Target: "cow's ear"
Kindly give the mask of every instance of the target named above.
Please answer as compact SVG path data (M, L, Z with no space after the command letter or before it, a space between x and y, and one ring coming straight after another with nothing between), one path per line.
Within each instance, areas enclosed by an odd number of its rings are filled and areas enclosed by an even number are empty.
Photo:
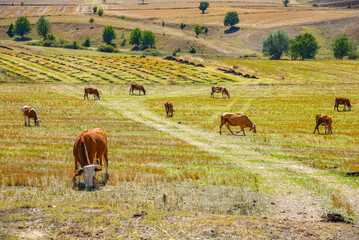
M95 172L101 171L102 169L102 167L100 166L96 166L94 169Z
M83 172L85 170L81 169L75 172L75 176L80 176Z

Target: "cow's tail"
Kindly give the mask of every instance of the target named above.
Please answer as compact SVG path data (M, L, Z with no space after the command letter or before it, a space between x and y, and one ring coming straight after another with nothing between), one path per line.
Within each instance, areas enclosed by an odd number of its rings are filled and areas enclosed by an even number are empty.
M83 151L79 151L80 159L82 158L82 160L84 156L85 158L84 160L86 161L81 161L87 163L87 165L90 165L88 153L84 139L84 137L82 133L80 143L80 147L82 150Z

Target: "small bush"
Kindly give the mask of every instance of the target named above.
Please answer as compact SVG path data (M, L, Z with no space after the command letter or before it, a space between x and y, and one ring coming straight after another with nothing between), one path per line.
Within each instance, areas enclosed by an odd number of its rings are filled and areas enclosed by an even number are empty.
M90 47L91 43L90 39L88 36L82 45L85 47Z
M100 8L99 10L98 8L98 14L100 17L104 14L104 10Z
M113 52L117 52L116 48L111 45L101 45L98 49L98 51L104 52L108 52L112 53Z
M318 7L320 6L316 3L312 4L312 7Z
M42 45L45 47L52 47L54 44L54 42L49 40L45 40Z
M97 10L97 9L96 5L94 8L93 6L93 13L96 14Z
M194 54L196 53L196 49L192 46L189 51L189 53Z
M47 40L51 41L55 41L56 39L54 35L52 34L48 34L47 36Z
M126 17L125 15L121 15L120 18L121 19L123 20L127 18Z
M21 2L20 5L23 6L24 6L24 2Z
M182 50L178 47L176 48L174 48L173 51L172 55L175 56L177 55L175 54L179 52Z
M183 30L186 26L186 24L182 23L180 25L181 30Z
M162 27L166 26L165 25L165 23L163 19L162 21Z
M147 56L159 56L162 54L156 49L145 49L147 50L143 51L143 54Z
M63 46L65 48L75 49L79 49L82 47L75 41L72 43L68 43Z

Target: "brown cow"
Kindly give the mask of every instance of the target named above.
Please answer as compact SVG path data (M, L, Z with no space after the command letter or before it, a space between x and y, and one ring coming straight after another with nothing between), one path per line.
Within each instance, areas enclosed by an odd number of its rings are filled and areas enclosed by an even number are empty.
M332 129L332 120L331 116L330 116L326 114L319 114L317 115L316 116L316 126L313 133L314 135L317 129L318 133L319 134L320 134L319 130L319 126L322 125L326 126L325 127L325 134L327 134L327 128L329 133L333 134Z
M33 108L29 106L24 106L22 109L24 117L25 126L29 126L30 128L30 118L34 119L35 125L36 126L40 126L40 119L37 118L36 110ZM28 125L26 121L26 120L26 116L28 120Z
M345 97L339 97L335 99L334 111L337 107L337 111L339 111L338 108L339 105L344 105L344 107L343 111L346 111L346 107L347 105L350 112L351 110L351 104L349 99Z
M214 86L213 84L212 88L211 97L214 98L214 93L222 93L222 98L226 98L226 97L230 98L230 95L228 91L225 87L218 86Z
M221 115L220 134L222 134L221 129L223 125L227 125L226 126L231 133L234 134L230 128L230 126L240 126L241 130L236 132L239 133L242 131L243 131L244 136L246 135L244 129L244 128L249 127L250 129L251 132L252 130L255 134L256 132L256 124L253 124L249 119L247 116L237 113L224 113Z
M86 130L76 138L73 150L73 154L75 159L75 176L80 176L81 174L87 188L93 186L93 181L95 178L97 171L102 171L102 157L104 157L106 166L106 180L109 176L108 171L108 163L107 152L108 154L107 145L107 138L105 132L99 128L94 129ZM80 169L77 169L77 163L79 163L81 167ZM96 164L94 164L94 160L96 157Z
M167 117L173 117L173 111L174 113L173 106L173 102L169 101L168 101L163 105L165 106L166 114Z
M93 94L94 96L94 100L96 100L95 96L96 97L97 97L98 100L100 100L100 96L99 92L96 88L90 87L85 87L84 90L84 100L85 100L87 96L88 101L89 99L88 94Z
M146 95L146 91L142 85L134 83L131 83L131 86L129 92L130 96L132 93L132 95L134 94L133 91L135 90L139 90L139 95L141 95L141 90L144 94L145 95Z

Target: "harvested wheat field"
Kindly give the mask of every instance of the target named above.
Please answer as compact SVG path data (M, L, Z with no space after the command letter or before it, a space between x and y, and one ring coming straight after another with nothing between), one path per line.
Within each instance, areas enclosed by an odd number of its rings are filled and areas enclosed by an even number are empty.
M198 8L199 2L188 1L170 2L162 0L138 2L120 1L54 1L50 3L35 1L0 1L0 140L0 239L334 239L359 239L358 215L359 211L359 60L334 60L330 42L340 33L347 33L350 38L359 40L358 10L339 7L327 7L328 1L318 1L318 7L303 1L292 2L286 9L280 1L263 1L212 2L204 15ZM284 29L292 36L305 32L315 35L320 47L316 58L308 60L291 60L289 55L283 55L281 60L271 60L261 52L263 38L269 31ZM107 178L104 164L93 180L94 186L86 186L86 167L100 167L100 162L86 163L78 168L74 166L73 149L76 137L87 129L101 128L107 136L109 174ZM245 128L246 137L241 133L231 134L226 123L219 134L222 113L245 114L256 127L256 133ZM137 49L129 42L131 31L137 27L153 32L156 37L156 49ZM33 30L23 38L7 36L8 26L21 16L27 16ZM57 38L49 45L36 33L36 22L42 15L52 24L51 33ZM112 25L118 37L111 43L117 50L111 53L99 51L103 43L102 33L105 25ZM328 114L332 117L333 134L324 134L324 126L319 126L320 133L313 134L317 114ZM223 24L224 14L236 10L240 18L239 26L230 31ZM23 106L31 106L41 121L38 127L31 118L31 127L24 126ZM336 97L350 98L351 111L333 109ZM93 147L81 139L79 161L86 160ZM212 85L226 87L231 98L223 98L220 92L211 97ZM91 95L85 100L84 89L87 85L97 89L101 98L97 100ZM192 27L197 24L206 24L209 32L196 37ZM129 93L131 83L141 84L146 91ZM173 117L167 117L164 105L168 101L173 102ZM94 5L105 10L102 17L92 13ZM81 46L85 38L91 38L91 47ZM240 126L230 126L234 133L240 130ZM196 52L188 53L189 48L196 48ZM187 24L181 31L179 23Z

